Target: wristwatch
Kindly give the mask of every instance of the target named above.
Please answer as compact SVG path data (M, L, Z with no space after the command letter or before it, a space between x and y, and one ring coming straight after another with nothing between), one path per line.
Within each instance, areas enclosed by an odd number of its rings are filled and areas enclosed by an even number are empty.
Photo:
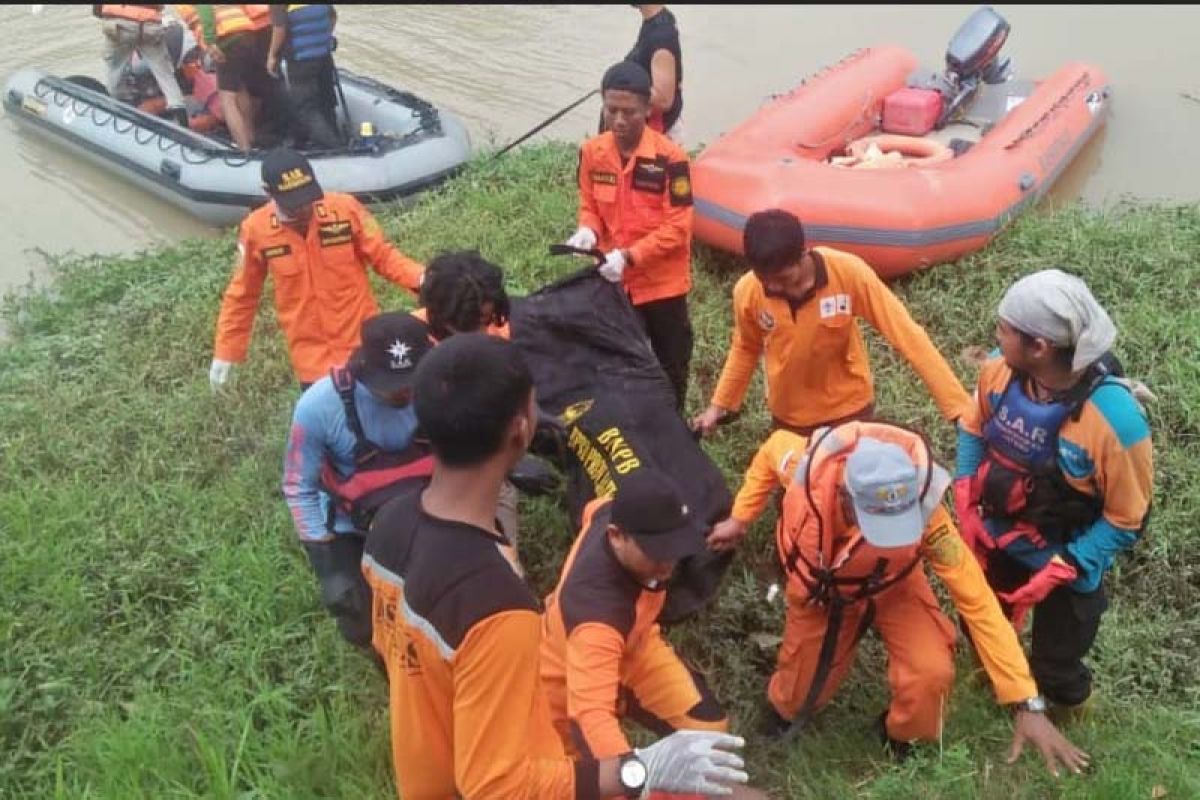
M619 757L618 775L625 797L632 798L639 798L643 793L647 779L647 770L645 765L635 753L631 751Z
M1034 713L1045 713L1047 709L1047 703L1044 697L1040 695L1035 696L1019 702L1014 705L1017 710L1022 710Z

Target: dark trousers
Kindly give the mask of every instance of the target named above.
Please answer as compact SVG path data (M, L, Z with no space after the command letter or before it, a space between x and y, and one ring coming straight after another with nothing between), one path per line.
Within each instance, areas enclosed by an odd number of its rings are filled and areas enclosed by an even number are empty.
M334 618L343 636L351 643L361 648L370 650L372 634L372 597L370 587L362 573L361 566L365 540L361 535L339 534L331 542L304 542L303 546L320 585L321 602Z
M1056 589L1033 609L1032 645L1029 663L1040 692L1049 700L1060 705L1078 705L1091 695L1092 673L1082 661L1093 645L1102 617L1109 604L1102 585L1091 593L1079 593L1066 586ZM997 591L1009 591L1023 584L1030 572L1002 553L994 553L989 560L987 571L989 582Z
M288 63L288 95L290 112L291 132L295 146L299 148L335 148L341 144L336 125L336 96L334 83L332 58L326 58Z
M652 349L670 381L676 398L677 409L682 412L686 398L690 363L693 347L693 333L688 312L687 294L676 297L648 302L634 307L648 336Z

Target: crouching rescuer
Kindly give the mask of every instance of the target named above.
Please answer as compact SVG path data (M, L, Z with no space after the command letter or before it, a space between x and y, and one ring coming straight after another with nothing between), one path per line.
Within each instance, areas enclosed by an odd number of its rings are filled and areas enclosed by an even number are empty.
M1060 763L1076 773L1087 766L1089 757L1064 738L1049 720L1014 631L1005 618L978 565L962 543L941 501L951 476L934 462L923 436L906 429L878 422L853 422L816 431L785 494L777 534L779 556L787 574L787 617L777 667L768 686L769 707L764 733L794 733L831 699L852 664L859 639L872 627L880 634L887 652L891 701L878 723L883 744L896 756L905 756L912 741L938 740L954 675L955 628L939 607L922 567L927 563L946 585L955 606L974 634L974 644L1001 704L1012 707L1016 716L1009 762L1014 762L1027 742L1036 746L1055 775Z

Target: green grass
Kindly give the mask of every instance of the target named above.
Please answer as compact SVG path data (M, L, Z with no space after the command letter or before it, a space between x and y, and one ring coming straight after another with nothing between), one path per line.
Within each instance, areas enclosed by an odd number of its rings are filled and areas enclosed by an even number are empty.
M116 259L83 258L58 264L52 288L8 299L4 311L11 338L0 354L0 798L328 798L393 796L384 685L369 663L343 643L323 610L278 489L285 435L296 392L269 299L264 301L248 363L239 367L232 392L213 398L206 381L215 315L234 252L232 236ZM944 740L901 767L883 761L868 728L886 700L881 647L869 638L843 690L810 733L790 746L767 745L750 735L747 749L755 781L782 797L941 798L1190 798L1200 796L1200 556L1193 521L1200 516L1200 276L1200 207L1120 207L1099 213L1075 208L1024 217L983 254L900 281L896 289L968 385L976 370L961 354L969 345L991 347L994 309L1006 284L1037 268L1062 264L1082 271L1121 329L1117 350L1130 372L1152 386L1157 469L1153 522L1132 555L1121 559L1110 581L1112 604L1091 659L1099 688L1097 713L1070 734L1096 758L1091 776L1053 781L1032 755L1011 768L1002 763L1011 729L1006 717L972 678L964 655ZM549 144L469 169L459 180L408 210L380 214L393 241L412 256L428 260L441 248L475 247L507 268L512 292L522 294L577 265L543 253L574 230L573 151ZM766 520L757 527L712 611L671 633L685 654L705 668L740 729L751 732L774 652L756 642L781 630L781 607L763 600L773 561ZM692 314L698 335L690 408L701 409L724 360L735 262L698 247ZM869 337L881 408L889 417L927 429L943 460L952 458L953 438L909 367L873 335ZM539 592L550 588L573 533L558 502L524 502L523 555ZM743 417L706 445L734 484L767 427L758 379ZM385 307L407 306L399 291L378 285Z

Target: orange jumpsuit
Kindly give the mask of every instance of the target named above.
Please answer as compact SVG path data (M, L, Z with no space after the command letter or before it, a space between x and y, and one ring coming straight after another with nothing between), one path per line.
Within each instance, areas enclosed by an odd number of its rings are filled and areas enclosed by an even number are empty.
M688 155L667 137L647 127L633 156L624 165L612 131L603 133L586 141L581 147L578 168L579 201L578 224L592 229L598 235L598 248L606 252L614 249L627 249L630 259L623 274L624 285L634 306L685 295L691 288L690 260L693 213Z
M632 749L619 724L622 716L631 717L658 733L681 729L728 730L726 715L699 675L689 670L662 636L657 620L665 600L665 591L649 591L631 577L612 554L607 535L612 498L602 497L592 500L584 510L582 530L566 560L558 586L546 599L541 652L541 687L560 737L571 752L598 759L618 756Z
M494 800L563 800L598 796L598 763L568 758L552 724L537 682L541 624L537 600L517 574L504 548L506 541L495 532L432 517L420 507L419 492L387 504L375 518L365 545L363 570L373 594L373 646L385 661L388 675L392 749L398 794L404 800Z
M1039 694L1014 630L1007 621L978 564L964 546L948 513L941 505L942 485L925 499L927 525L918 543L908 547L880 549L868 544L856 527L847 523L838 494L846 458L861 435L905 446L922 471L929 462L925 446L917 435L880 423L851 422L835 428L829 436L815 438L795 480L788 487L777 532L779 555L788 575L786 627L775 670L767 694L776 711L787 720L812 713L829 702L853 661L858 639L870 625L879 632L888 654L888 680L892 695L886 722L889 737L901 741L938 739L954 674L953 655L956 628L941 611L921 566L926 562L946 585L957 609L969 624L978 653L1001 704L1017 702ZM818 579L825 570L840 582L832 586ZM813 497L809 503L805 474Z
M819 246L812 251L819 261L815 294L793 311L786 299L767 296L753 271L741 276L733 292L734 314L732 344L711 403L732 411L740 407L760 357L765 360L767 404L773 416L783 424L803 429L842 419L863 411L874 402L873 382L864 341L855 319L862 318L878 330L910 363L927 386L945 419L955 420L970 403L970 397L921 326L913 320L904 306L859 256Z
M277 317L286 337L293 369L300 383L311 383L326 375L332 366L344 364L359 342L361 324L380 311L371 290L365 265L369 264L387 280L415 292L420 284L424 268L391 245L370 212L351 195L327 192L317 204L305 235L280 222L271 203L250 213L241 225L238 241L239 261L224 294L217 325L214 358L238 364L245 359L263 286L268 273L274 280Z

